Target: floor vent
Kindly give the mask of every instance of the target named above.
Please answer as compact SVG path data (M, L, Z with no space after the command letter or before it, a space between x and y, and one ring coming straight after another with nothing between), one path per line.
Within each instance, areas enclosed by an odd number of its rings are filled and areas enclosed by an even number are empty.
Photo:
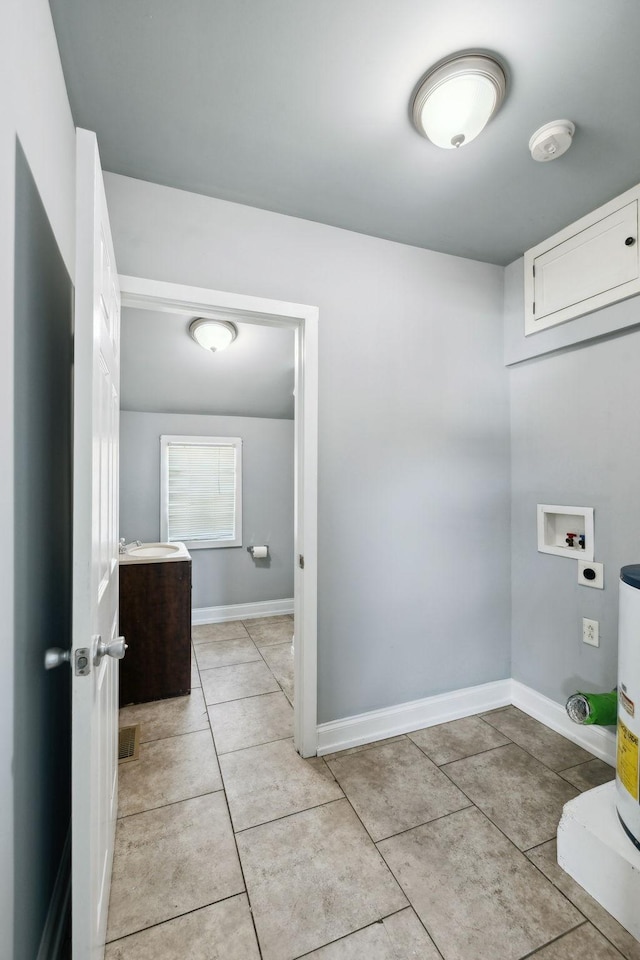
M123 727L119 729L118 742L118 758L119 762L125 762L139 759L139 737L140 725L136 725Z

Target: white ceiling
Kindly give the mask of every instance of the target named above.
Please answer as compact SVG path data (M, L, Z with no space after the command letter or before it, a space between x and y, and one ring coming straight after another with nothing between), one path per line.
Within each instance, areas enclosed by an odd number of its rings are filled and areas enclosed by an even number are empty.
M212 353L198 346L187 332L192 317L123 307L121 333L121 408L126 410L291 419L294 414L294 332L290 330L237 322L238 337L226 350Z
M96 131L106 170L454 254L504 264L561 227L638 182L640 139L640 2L634 0L269 0L50 0L75 121ZM509 77L508 95L501 111L477 140L457 151L440 150L421 138L410 125L409 102L418 80L435 61L467 47L495 51L506 64ZM570 153L551 163L534 163L528 154L528 138L542 123L567 117L578 127Z

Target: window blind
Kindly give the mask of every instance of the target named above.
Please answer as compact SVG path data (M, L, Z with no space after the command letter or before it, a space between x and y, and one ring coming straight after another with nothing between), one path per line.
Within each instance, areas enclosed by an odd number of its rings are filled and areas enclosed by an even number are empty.
M236 499L237 465L236 447L232 444L208 445L171 443L168 447L168 537L169 541L234 540L236 536Z

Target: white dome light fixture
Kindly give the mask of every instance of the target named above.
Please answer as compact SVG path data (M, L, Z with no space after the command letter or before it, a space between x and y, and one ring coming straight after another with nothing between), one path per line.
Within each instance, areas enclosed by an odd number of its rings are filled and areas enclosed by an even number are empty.
M529 150L534 161L545 162L556 159L564 154L571 146L576 127L572 121L564 119L548 123L539 128L531 137L529 143Z
M467 144L477 137L500 106L506 93L506 78L504 70L496 60L485 54L462 54L453 56L432 69L421 83L414 98L412 110L413 123L419 132L437 146L446 149L453 149Z
M225 321L205 318L196 318L189 324L189 332L192 338L202 347L212 352L216 352L227 348L236 338L238 334L237 328L233 323Z

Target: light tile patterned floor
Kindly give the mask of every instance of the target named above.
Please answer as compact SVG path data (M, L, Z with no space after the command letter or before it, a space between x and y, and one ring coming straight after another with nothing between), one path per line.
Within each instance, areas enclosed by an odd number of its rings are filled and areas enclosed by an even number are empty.
M613 777L613 769L511 706L318 759L302 761L292 746L293 671L289 644L294 625L290 616L195 627L192 697L125 708L120 723L141 722L141 760L121 766L119 815L106 960L477 960L570 960L587 954L606 960L640 960L640 945L556 865L555 834L564 801Z

